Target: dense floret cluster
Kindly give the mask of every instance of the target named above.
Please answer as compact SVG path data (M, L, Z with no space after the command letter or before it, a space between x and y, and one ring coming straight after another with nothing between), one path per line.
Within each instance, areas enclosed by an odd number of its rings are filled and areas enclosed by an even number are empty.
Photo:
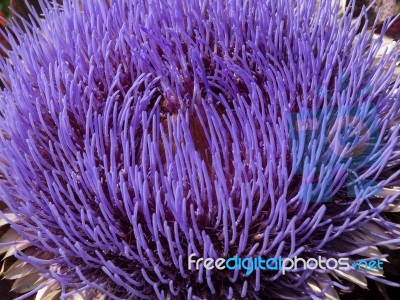
M12 244L13 255L36 270L38 279L27 294L61 291L62 297L80 292L91 300L105 296L110 299L200 299L277 298L296 299L313 297L337 299L340 291L351 290L353 284L365 287L367 277L389 284L378 270L295 270L283 275L281 271L256 271L248 276L244 271L188 270L187 257L193 253L202 258L257 257L318 257L383 258L380 247L398 248L400 244L400 226L387 215L399 212L399 157L400 81L397 77L398 46L386 41L383 35L376 35L361 23L366 11L354 20L351 11L341 12L338 3L288 0L111 0L64 1L64 4L43 7L43 19L36 15L37 26L11 26L8 39L12 47L0 64L4 88L0 93L0 194L7 207L1 215L11 228L1 239L3 252Z

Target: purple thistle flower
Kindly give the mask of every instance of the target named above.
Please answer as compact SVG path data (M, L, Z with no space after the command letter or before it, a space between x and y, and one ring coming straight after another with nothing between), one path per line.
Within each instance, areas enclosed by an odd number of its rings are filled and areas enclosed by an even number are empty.
M3 179L0 185L1 200L6 204L1 225L10 224L10 228L0 239L0 252L18 259L4 276L16 280L14 289L29 296L36 293L64 298L76 294L92 299L208 299L212 297L260 299L269 298L298 299L321 298L338 299L338 293L367 285L366 278L397 286L384 278L382 272L370 270L295 270L284 275L279 271L256 271L248 277L244 271L189 270L187 263L190 253L202 258L257 257L316 257L384 258L383 248L399 250L400 226L394 217L400 212L399 163L400 80L397 76L400 51L396 42L383 38L389 23L384 24L381 36L360 25L366 11L354 20L350 9L340 18L338 1L315 5L316 1L272 0L235 1L161 0L113 0L109 6L105 1L85 0L43 7L44 19L33 17L38 26L13 26L7 38L13 49L0 63L5 88L0 92L0 168Z

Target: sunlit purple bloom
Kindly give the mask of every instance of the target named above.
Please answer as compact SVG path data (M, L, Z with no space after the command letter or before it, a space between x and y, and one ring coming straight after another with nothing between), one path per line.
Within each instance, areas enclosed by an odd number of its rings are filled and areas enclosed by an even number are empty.
M35 18L39 25L23 29L13 26L8 37L13 50L0 63L5 88L0 93L0 168L3 178L0 187L1 198L8 207L2 215L12 228L0 243L17 241L11 252L21 261L30 263L42 278L23 292L48 294L60 290L63 298L79 292L89 299L178 299L273 298L297 299L315 297L337 299L342 290L352 290L353 284L366 287L366 277L395 286L376 271L296 270L283 275L281 271L256 271L247 277L244 271L188 270L188 256L193 253L202 258L257 257L316 257L384 258L380 246L398 250L400 243L400 226L387 215L400 212L399 163L400 79L396 76L399 51L396 43L382 39L387 23L381 36L373 35L362 22L365 12L353 20L350 10L340 18L339 5L326 1L320 6L311 1L279 0L226 1L222 0L113 0L109 6L105 0L67 1L62 5L44 9L44 19ZM0 249L4 254L12 243L6 243Z

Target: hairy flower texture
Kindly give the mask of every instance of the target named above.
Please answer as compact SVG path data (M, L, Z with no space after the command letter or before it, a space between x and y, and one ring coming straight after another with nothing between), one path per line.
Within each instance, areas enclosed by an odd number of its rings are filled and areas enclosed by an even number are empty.
M350 291L356 286L367 288L367 278L393 285L381 270L293 270L283 275L281 271L256 271L250 275L238 270L188 270L187 257L193 253L202 258L257 257L349 257L355 261L366 258L385 259L387 250L397 251L400 244L399 161L400 80L396 75L400 52L396 43L383 37L389 23L384 24L380 35L374 34L363 21L366 10L353 20L351 4L345 14L340 13L338 2L281 0L113 0L110 4L97 0L84 0L43 7L44 18L34 17L39 26L12 26L8 38L12 49L0 63L5 87L0 94L0 165L3 179L0 184L1 197L7 208L3 209L1 226L7 230L1 239L1 252L17 258L11 267L5 266L5 277L15 279L14 290L32 295L66 297L79 294L89 299L265 299L269 298L302 299L338 299L342 291Z

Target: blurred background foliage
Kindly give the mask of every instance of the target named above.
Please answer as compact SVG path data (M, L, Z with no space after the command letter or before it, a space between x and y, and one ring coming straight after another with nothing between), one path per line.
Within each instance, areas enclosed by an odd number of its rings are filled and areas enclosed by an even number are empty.
M6 18L10 16L8 6L9 8L9 0L0 0L0 17ZM0 23L3 27L5 24L5 20L0 20Z
M8 13L9 0L0 0L0 10L4 13Z
M0 16L8 18L11 17L12 14L9 8L10 7L12 7L15 12L20 15L25 17L28 15L29 11L26 6L25 1L32 5L37 9L40 8L38 4L39 0L0 0ZM2 25L5 25L5 22L3 22Z

